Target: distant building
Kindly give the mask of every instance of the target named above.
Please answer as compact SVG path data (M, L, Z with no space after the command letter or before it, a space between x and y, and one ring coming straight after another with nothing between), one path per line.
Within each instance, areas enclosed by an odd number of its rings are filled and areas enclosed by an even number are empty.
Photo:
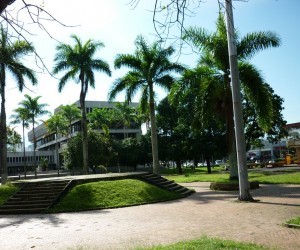
M46 158L48 161L51 169L56 169L57 163L57 157L55 153L56 135L58 140L59 151L61 152L62 148L67 145L68 136L57 135L54 133L49 133L46 128L45 124L41 124L35 128L36 146L37 146L36 159L37 165L42 158ZM128 137L136 137L142 134L141 125L133 121L132 121L129 127L125 131L121 122L118 127L110 128L109 132L111 136L117 139L123 139L125 132ZM24 161L23 152L9 152L7 160L8 166L8 170L9 174L16 174L23 171ZM93 109L98 108L107 108L112 109L116 107L116 102L96 101L85 101L86 109L86 114L90 113ZM72 132L71 136L76 135L81 129L81 120L76 120L72 122ZM26 165L29 170L33 165L33 152L26 152ZM28 139L33 145L33 132L32 130L28 132ZM138 103L131 103L130 106L136 108L138 105ZM78 101L74 103L80 108L80 102ZM58 112L60 107L60 106L55 109L54 114ZM99 130L100 134L103 130Z
M282 138L279 142L273 143L268 142L268 140L264 139L262 140L263 148L253 148L247 152L247 159L251 161L267 161L274 160L280 158L284 158L286 154L290 153L295 152L295 159L296 159L295 163L300 163L300 123L292 123L285 126L289 134L287 138Z
M287 146L290 148L294 148L295 150L295 154L297 159L297 163L299 163L300 161L300 122L296 123L287 124L286 127L287 131L288 129L289 135L287 142Z

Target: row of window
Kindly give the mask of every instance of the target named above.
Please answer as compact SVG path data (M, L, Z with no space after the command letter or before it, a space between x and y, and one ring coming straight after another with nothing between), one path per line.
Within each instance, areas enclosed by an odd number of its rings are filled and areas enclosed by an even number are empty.
M24 157L7 157L7 163L23 163L24 161ZM36 162L38 162L42 160L44 157L44 159L48 159L48 162L53 162L54 160L54 156L36 156ZM32 162L34 161L34 157L32 156L25 156L25 161L28 162Z

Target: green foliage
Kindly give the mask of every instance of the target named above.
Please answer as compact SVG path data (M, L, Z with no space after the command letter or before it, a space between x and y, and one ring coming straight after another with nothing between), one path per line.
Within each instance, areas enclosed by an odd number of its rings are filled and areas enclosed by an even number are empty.
M10 183L8 183L4 185L0 185L0 205L4 204L9 198L10 197L20 189L18 188L12 184Z
M59 114L61 114L62 117L67 120L68 124L68 134L71 134L72 132L72 122L73 122L81 118L80 109L74 104L70 105L63 105L59 107L58 115Z
M169 90L171 86L175 81L175 78L170 73L181 73L185 68L180 64L171 62L171 56L176 52L172 46L163 49L162 42L155 42L150 45L147 42L141 35L135 40L136 49L134 54L121 54L117 56L114 62L115 68L118 69L122 67L126 67L130 69L124 76L115 80L109 94L109 99L111 100L115 99L120 92L125 91L125 97L127 102L130 102L139 90L141 92L141 96L140 100L141 110L145 111L147 105L149 108L151 127L151 141L152 145L153 167L154 173L159 174L160 170L158 154L158 149L156 125L155 110L155 96L154 87L155 85L163 88Z
M220 14L216 23L216 32L210 32L200 28L188 28L185 32L184 39L192 43L199 52L199 62L196 68L192 70L188 70L177 84L172 91L173 100L189 107L188 112L192 114L193 125L199 128L208 129L211 121L217 121L226 125L227 142L228 157L229 155L232 175L236 174L237 165L235 159L236 154L235 150L233 112L231 85L227 37L224 16ZM239 62L239 76L241 84L242 96L244 102L251 107L257 124L262 131L266 132L271 128L274 121L275 109L272 105L272 92L265 82L260 71L253 65L249 61L256 53L264 49L272 47L278 47L280 44L280 38L274 32L254 32L242 37L236 36L237 55ZM251 136L260 136L253 132ZM186 101L192 102L188 105Z
M38 96L34 98L30 96L27 94L24 95L25 99L19 103L20 107L27 110L28 119L30 120L33 126L36 124L36 119L41 116L48 114L49 114L49 111L46 110L46 107L49 105L45 103L39 103L39 98L40 100L41 96Z
M176 105L171 105L170 102L171 97L163 99L159 104L157 108L157 123L160 154L160 160L168 162L169 161L174 161L180 173L181 171L181 166L184 161L191 160L195 162L196 166L202 156L208 163L212 157L217 158L222 158L226 153L225 129L223 128L211 119L207 121L207 125L205 129L197 128L193 125L193 118L191 118L191 112L189 112L189 105L181 102Z
M109 129L116 119L114 110L113 109L105 108L94 108L87 116L89 121L89 125L88 126L92 129L102 129L105 135L109 136Z
M153 250L183 250L181 249L188 250L194 250L198 249L209 250L223 249L230 250L237 250L235 249L244 250L266 250L270 248L264 247L264 246L251 243L238 242L229 240L224 240L216 238L202 237L199 239L186 241L182 241L174 244L163 246L157 246L142 248L138 248L136 249Z
M13 129L15 128L7 127L7 150L10 151L15 152L17 146L21 145L22 141L21 135L18 132Z
M25 77L34 85L38 82L34 71L27 67L22 61L22 57L34 51L34 47L26 41L22 41L18 38L17 41L12 41L13 35L9 34L7 30L3 28L2 23L0 25L0 56L0 88L1 108L0 115L1 113L0 128L0 171L2 176L1 181L2 185L6 182L7 178L7 152L6 148L7 140L7 135L6 131L7 127L6 119L5 100L6 102L5 91L6 84L7 79L6 76L10 74L17 84L19 91L22 91L25 85Z
M123 140L119 143L118 148L118 154L119 164L122 166L131 166L136 167L137 164L141 164L143 165L151 162L151 143L149 134L147 135L143 135L138 138L128 138Z
M95 172L97 166L102 165L106 167L118 164L117 163L117 155L115 142L110 138L98 132L90 130L88 133L88 147L89 153L88 162L88 166ZM81 168L82 160L82 139L81 134L77 134L77 135L68 140L68 146L64 152L65 160L65 166L71 170L77 170Z
M50 212L78 211L83 210L106 208L111 208L128 206L137 205L156 202L181 198L182 196L178 194L164 190L144 182L138 180L128 179L123 180L113 181L102 181L78 185L73 188Z
M286 223L289 224L298 225L300 228L300 217L297 217L293 218L287 221Z
M55 133L57 137L58 134L66 135L68 132L68 122L67 120L62 114L58 113L53 115L45 122L45 123L48 133Z

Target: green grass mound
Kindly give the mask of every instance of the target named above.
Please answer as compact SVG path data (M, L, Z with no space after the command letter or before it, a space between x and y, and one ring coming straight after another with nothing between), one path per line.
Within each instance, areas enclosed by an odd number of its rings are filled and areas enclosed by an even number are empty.
M0 185L0 205L4 204L9 198L10 197L16 192L17 192L18 188L15 186L11 184L7 184L5 185Z
M98 209L108 208L112 208L128 206L144 204L170 200L181 198L183 197L182 195L162 189L139 180L129 179L124 180L92 182L75 186L57 205L52 208L49 212L63 212L78 211Z
M234 250L238 249L241 250L265 250L269 249L265 247L260 245L249 243L244 243L228 240L224 240L215 238L201 237L200 239L187 241L183 241L175 244L164 246L156 246L148 248L139 248L137 249L158 250L196 250L200 249L203 250L215 250L219 249Z

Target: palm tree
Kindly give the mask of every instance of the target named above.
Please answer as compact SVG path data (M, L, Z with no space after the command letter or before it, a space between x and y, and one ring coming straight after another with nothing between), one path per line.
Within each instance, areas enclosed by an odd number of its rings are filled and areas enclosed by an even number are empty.
M162 48L161 43L155 41L150 47L143 37L141 35L135 40L136 50L133 55L129 54L118 54L114 62L116 70L124 66L131 69L125 76L116 80L111 89L109 95L110 100L114 99L118 93L124 90L126 91L126 99L129 103L132 97L136 94L138 90L141 90L141 97L140 101L144 111L147 104L149 105L151 126L152 156L153 156L153 173L160 174L159 165L156 124L155 113L154 85L157 85L166 89L169 89L174 81L174 78L169 74L173 72L180 73L184 70L183 66L177 63L172 63L169 58L174 54L175 50L170 46L166 48Z
M87 121L85 105L85 100L89 85L90 86L95 89L95 80L94 71L99 71L111 76L111 71L110 71L108 63L98 58L95 59L94 56L98 49L104 47L103 43L99 42L94 42L90 39L83 44L77 36L74 35L70 36L74 39L75 43L73 47L67 44L59 44L56 48L57 52L54 60L56 64L53 69L53 73L57 74L62 71L67 71L65 75L61 78L59 82L58 87L60 93L68 80L75 80L76 83L80 81L81 87L80 97L81 115L81 126L83 150L83 173L88 175L88 152L87 129Z
M26 167L27 163L26 158L26 154L25 135L25 128L28 129L29 127L29 120L28 113L27 109L20 107L14 110L15 114L11 115L11 117L13 120L12 119L11 124L17 125L15 124L22 124L22 128L23 144L23 156L24 172L24 176L26 179Z
M28 114L28 118L31 122L32 124L33 138L33 142L34 150L33 148L34 157L33 155L34 161L34 165L35 177L37 177L36 174L36 166L37 168L36 161L36 142L35 129L36 119L41 116L48 114L49 112L45 109L48 105L43 103L39 103L39 99L42 97L40 96L33 98L25 93L25 99L19 103L20 107L27 110Z
M89 127L92 129L102 129L103 132L105 136L108 136L109 134L109 129L111 125L111 124L115 122L114 111L110 109L106 108L95 108L87 115L89 120Z
M223 15L221 13L216 23L217 28L216 32L211 33L202 28L191 28L187 29L183 39L192 43L200 52L200 57L199 64L195 70L186 73L186 82L193 82L198 85L197 108L199 115L204 120L214 112L226 121L227 129L228 150L231 169L231 178L237 178L235 139L233 117L233 105L232 100L230 72L227 37L226 34L226 27ZM258 122L261 128L268 130L272 121L272 104L271 97L272 93L267 88L260 71L248 61L258 52L269 47L278 47L280 44L280 39L274 32L267 32L256 32L250 33L240 39L236 33L236 42L239 65L240 78L243 98L247 99L252 104L256 111Z
M58 149L58 138L59 134L66 135L64 134L68 134L68 122L62 114L58 113L50 117L45 123L47 130L50 133L54 133L55 135L55 148L57 160L57 168L59 174L60 165Z
M67 120L68 124L68 131L69 137L71 137L72 131L72 122L73 122L81 118L80 111L78 107L74 104L70 105L68 105L62 106L60 107L59 114L60 114Z
M34 85L38 82L33 71L25 66L21 61L21 56L26 55L34 50L31 45L24 41L19 41L13 42L9 39L7 31L6 32L1 25L0 30L0 84L1 106L0 131L0 161L1 183L5 183L7 180L7 129L6 120L5 97L6 75L8 71L16 80L19 91L22 91L25 84L25 79L23 78L28 78L30 82Z
M116 103L116 110L117 120L121 122L123 126L124 134L124 139L128 138L128 133L126 133L126 129L130 128L131 122L137 121L137 110L134 108L129 106L128 102L121 103L117 102L119 103Z

